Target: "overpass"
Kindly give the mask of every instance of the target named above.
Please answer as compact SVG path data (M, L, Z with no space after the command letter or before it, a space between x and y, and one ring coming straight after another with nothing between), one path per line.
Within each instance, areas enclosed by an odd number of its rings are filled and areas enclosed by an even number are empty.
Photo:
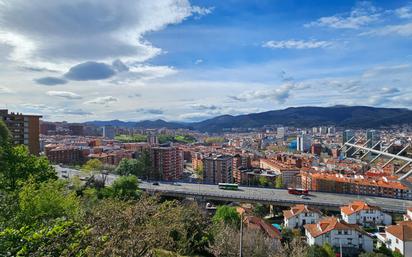
M405 213L407 208L412 206L412 201L398 199L358 195L339 194L319 192L311 192L309 198L311 199L303 199L295 195L289 194L287 190L281 189L275 189L251 187L241 187L236 191L231 191L219 189L217 185L213 185L190 183L182 183L160 182L159 185L154 185L150 182L140 181L139 187L149 193L154 194L158 193L164 196L191 198L206 200L231 201L238 202L259 203L286 207L297 204L305 204L323 209L334 210L339 210L339 207L345 205L354 200L362 200L372 205L379 206L385 211L391 213ZM63 168L55 165L56 170L60 177L67 176L81 176L81 171L68 168ZM106 181L109 186L119 175L109 174Z
M212 185L185 183L174 183L162 182L156 185L146 182L141 182L139 186L142 189L150 193L158 193L161 195L175 197L185 197L198 198L206 200L230 201L239 202L259 203L286 207L297 204L305 204L323 209L334 210L339 210L339 207L347 204L355 200L362 200L372 205L379 206L385 211L391 213L405 213L407 208L412 206L412 201L398 199L358 195L339 194L318 192L311 192L308 199L303 199L296 195L289 194L287 190L281 189L275 189L248 187L239 187L238 191L225 190L219 189L217 185Z

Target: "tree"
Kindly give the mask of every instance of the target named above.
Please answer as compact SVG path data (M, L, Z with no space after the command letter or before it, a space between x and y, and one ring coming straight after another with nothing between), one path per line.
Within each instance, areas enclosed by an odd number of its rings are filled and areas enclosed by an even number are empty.
M5 147L10 145L11 135L10 131L9 130L3 120L0 120L0 148Z
M91 175L91 176L86 184L88 185L86 186L91 186L100 189L105 187L108 172L104 170L104 166L102 162L100 160L96 159L92 159L88 161L82 166L82 170Z
M283 182L283 180L282 175L278 175L276 178L275 183L275 188L278 188L279 189L284 187Z
M87 172L96 172L101 171L103 167L103 163L100 160L96 159L90 159L82 166L82 170L86 171Z
M2 164L0 168L0 187L7 190L14 190L30 177L34 178L33 179L34 183L38 183L46 181L50 179L57 179L56 173L54 169L50 164L48 160L44 157L38 157L30 154L26 146L21 145L14 147L9 147L3 152L2 159Z
M215 226L213 235L214 235L209 247L211 253L215 256L235 257L239 256L239 250L240 246L239 241L240 235L240 231L230 226L223 224L219 224ZM243 232L242 241L242 248L243 256L264 257L272 257L274 253L279 252L281 246L279 243L263 234L261 231L253 229L254 230L245 228Z
M188 205L184 206L175 201L167 201L160 203L155 198L144 196L137 201L131 202L116 201L111 199L106 199L102 201L94 207L87 219L88 224L92 227L91 234L92 241L88 248L88 256L148 256L151 251L155 249L162 249L176 252L182 255L190 255L202 252L207 242L207 221L196 205Z
M216 212L212 219L214 223L222 223L233 226L238 227L241 221L238 213L235 208L224 205L218 207Z
M265 205L261 204L256 204L253 210L254 215L258 216L259 217L263 217L268 213L268 209Z
M288 228L287 229L286 227L282 229L281 233L283 241L283 242L288 243L290 243L294 238L294 234L292 230Z
M24 185L19 194L19 211L17 216L22 224L28 225L32 225L38 222L43 222L57 218L64 217L72 219L80 218L81 212L80 202L75 192L69 190L65 181L59 180L52 180L41 183L38 187L30 178Z
M259 176L259 180L257 181L259 181L259 185L263 186L267 186L269 185L269 181L268 181L267 177L263 176Z
M138 190L138 181L136 176L130 175L132 176L123 176L115 180L111 186L114 198L115 197L124 200L132 199L136 199L140 194Z
M58 219L49 224L41 225L35 228L27 227L23 227L19 229L7 228L0 232L0 253L8 253L3 256L83 256L88 244L88 238L89 230L88 228L70 220Z
M323 247L323 248L327 254L328 257L336 257L336 254L332 246L328 243L324 243L322 247Z
M309 247L307 253L306 257L328 257L328 254L323 247L317 245L313 245Z
M138 160L134 159L123 158L119 163L115 170L116 174L118 174L122 176L135 175L137 175L138 165Z

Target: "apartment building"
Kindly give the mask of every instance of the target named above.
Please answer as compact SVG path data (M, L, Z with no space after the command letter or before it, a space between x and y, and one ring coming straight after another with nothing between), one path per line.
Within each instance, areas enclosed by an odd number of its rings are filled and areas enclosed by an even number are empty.
M181 179L183 172L183 158L181 150L175 147L167 146L169 147L152 147L150 150L150 155L152 164L151 177L153 179L172 180Z
M357 225L355 224L349 224L346 222L335 217L327 217L314 224L308 224L304 225L306 238L309 245L317 245L321 246L325 243L328 243L339 250L340 246L345 252L353 254L360 251L373 252L373 240L371 236L370 236Z
M378 247L384 244L387 248L394 252L400 252L403 256L408 257L412 257L412 221L403 221L396 225L393 225L386 227L385 232L378 234L377 239L378 237Z
M298 205L293 206L288 210L283 211L284 219L284 226L291 229L298 228L302 227L307 224L312 224L317 223L320 219L322 215L322 213L317 209L302 204L298 204Z
M206 183L216 184L221 183L232 183L232 156L226 155L219 155L213 156L205 157L203 161L203 181Z
M347 176L335 173L322 173L302 172L302 187L309 190L315 191L353 194L377 196L395 198L408 200L412 200L412 190L402 184L398 181L386 178L387 177L370 177L358 175L354 176Z
M0 119L3 120L10 131L12 136L12 143L15 145L26 145L28 148L30 153L33 154L38 155L40 150L39 136L40 132L40 118L43 116L33 115L25 115L21 113L15 113L13 112L9 113L7 109L2 109L0 112Z
M280 161L265 159L260 159L260 167L261 169L270 170L274 172L278 175L282 175L282 180L285 187L291 186L295 186L296 182L296 174L297 176L300 172L300 168L296 166L279 162Z
M357 224L363 226L389 225L392 224L392 217L388 214L384 213L379 207L370 205L363 201L354 201L346 206L341 207L341 213L342 219L346 222L350 224Z

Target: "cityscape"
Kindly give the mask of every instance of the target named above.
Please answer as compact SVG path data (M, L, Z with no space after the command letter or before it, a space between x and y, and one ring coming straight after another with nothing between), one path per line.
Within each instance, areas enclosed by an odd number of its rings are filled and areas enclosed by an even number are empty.
M412 93L411 89L412 69L411 51L412 3L405 1L289 1L242 1L137 0L129 1L102 0L48 1L0 0L0 139L0 256L131 256L154 257L412 257Z

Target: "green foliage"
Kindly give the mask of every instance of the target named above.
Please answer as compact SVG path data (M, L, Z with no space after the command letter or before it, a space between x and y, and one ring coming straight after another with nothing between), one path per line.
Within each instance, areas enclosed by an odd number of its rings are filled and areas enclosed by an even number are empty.
M120 175L125 176L132 175L143 178L147 178L148 177L150 173L151 165L150 155L148 151L144 151L138 159L129 159L125 158L121 160L118 166L116 167L115 172Z
M209 137L205 139L205 143L210 144L217 143L221 143L225 142L225 139L222 137Z
M308 248L307 255L305 256L310 257L329 257L328 253L326 251L323 247L317 245L313 245Z
M0 148L7 147L10 145L11 134L3 120L0 120Z
M188 205L184 206L175 201L167 201L160 203L154 198L146 197L142 197L136 202L128 203L109 199L101 201L92 211L87 218L87 222L93 226L91 233L92 241L89 254L92 256L130 256L132 252L134 256L148 256L150 251L154 249L162 249L172 251L182 255L190 255L204 251L207 243L207 223L205 218L200 211L195 205Z
M51 180L40 184L38 188L32 180L28 180L24 185L19 194L19 211L18 216L22 223L28 225L35 223L37 221L45 221L61 217L65 217L75 219L77 219L81 213L80 202L75 193L67 188L66 182L59 180Z
M286 228L286 227L282 229L281 234L282 238L285 243L290 243L294 238L294 234L292 230L288 228Z
M223 223L228 225L239 226L240 222L241 222L240 217L237 211L236 212L236 208L224 205L218 207L216 212L212 219L214 223Z
M103 168L103 164L100 160L96 159L90 159L92 160L88 160L82 167L82 171L83 170L87 172L92 172L101 171Z
M4 150L2 157L2 161L0 164L0 187L3 189L12 191L19 187L21 183L25 181L30 177L32 177L34 183L39 183L45 181L49 179L57 179L56 173L54 169L45 157L37 157L29 153L28 149L24 146L20 145L15 147L9 147Z
M324 243L323 246L322 246L325 251L327 255L327 257L336 257L336 254L332 246L328 243Z
M88 228L72 221L62 219L58 219L49 224L34 228L28 227L26 226L19 229L8 228L0 232L0 252L6 254L6 256L84 256L85 251L87 244L87 237L89 233Z
M284 187L283 183L283 179L281 175L280 175L276 177L275 184L275 188L278 188L279 189Z
M122 142L146 142L147 140L147 135L137 134L133 134L135 135L117 135L114 139Z
M268 212L268 208L262 204L256 204L253 210L254 215L258 217L264 217Z
M136 175L138 167L138 160L134 159L123 158L119 163L115 170L116 174L123 176L129 176L127 175L135 174Z
M111 186L112 190L113 197L118 198L123 200L136 199L140 194L139 190L138 189L138 180L136 176L130 175L132 176L123 176L115 180Z
M259 180L257 181L259 181L259 185L264 186L268 186L269 184L269 179L268 181L267 177L263 176L259 176Z

